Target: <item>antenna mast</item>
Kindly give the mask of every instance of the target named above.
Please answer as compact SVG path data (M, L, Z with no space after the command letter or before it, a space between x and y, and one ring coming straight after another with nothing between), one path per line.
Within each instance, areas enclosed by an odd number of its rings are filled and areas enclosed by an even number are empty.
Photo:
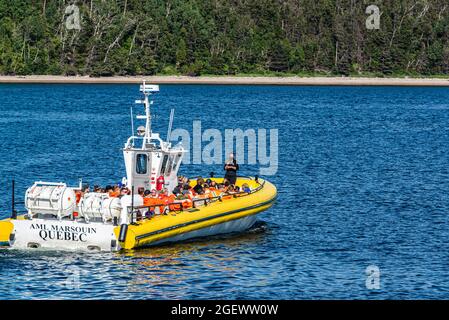
M170 140L172 127L174 116L174 108L172 108L170 114L169 124L167 134L167 141L165 142L170 143Z
M134 132L134 124L133 109L131 105L130 109L131 123L131 127L132 131L131 135L132 137L135 133ZM133 144L134 146L134 141Z
M146 121L145 131L142 148L143 146L143 149L145 145L150 142L151 138L151 116L150 107L153 103L153 102L150 98L151 95L155 93L159 92L159 86L157 85L146 85L145 80L143 80L143 84L140 86L140 90L144 95L144 100L136 100L136 103L143 103L145 106L145 116L139 115L135 118L140 119L145 119Z

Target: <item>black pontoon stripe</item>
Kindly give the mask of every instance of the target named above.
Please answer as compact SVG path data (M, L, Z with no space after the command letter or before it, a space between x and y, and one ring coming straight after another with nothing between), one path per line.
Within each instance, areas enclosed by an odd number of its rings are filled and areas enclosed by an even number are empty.
M276 196L271 199L265 202L255 205L236 210L229 211L216 215L196 220L173 226L155 231L141 235L135 237L136 240L138 240L158 234L159 234L176 229L184 227L190 225L203 222L209 220L222 217L228 215L244 211L253 209L267 205L275 201L277 197L278 196Z

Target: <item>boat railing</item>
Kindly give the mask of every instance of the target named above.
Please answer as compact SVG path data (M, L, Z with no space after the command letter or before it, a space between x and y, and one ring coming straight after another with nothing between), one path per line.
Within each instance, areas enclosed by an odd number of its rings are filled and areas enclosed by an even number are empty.
M167 214L171 212L182 212L186 211L189 212L189 210L194 209L198 206L207 206L212 203L226 201L228 200L251 195L259 191L263 188L265 184L265 180L259 182L257 178L256 181L259 185L255 188L248 192L227 193L212 197L192 199L192 206L188 208L184 208L183 203L186 199L179 199L169 203L165 203L157 204L136 206L128 208L129 221L132 225L136 221L143 220L148 218L141 210L147 209L147 212L152 210L154 211L159 210L162 206L164 211L159 214ZM239 178L245 178L252 179L251 177L239 176Z

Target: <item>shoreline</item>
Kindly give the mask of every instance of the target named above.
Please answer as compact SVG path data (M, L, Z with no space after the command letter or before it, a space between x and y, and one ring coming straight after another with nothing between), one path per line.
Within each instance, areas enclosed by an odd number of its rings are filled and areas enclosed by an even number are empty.
M86 76L58 76L36 75L28 76L0 76L0 83L47 84L130 84L141 83L144 78L148 83L161 84L194 84L227 85L275 85L298 86L419 86L442 87L449 87L449 79L427 78L397 78L343 77L304 77L288 76L284 77L264 76L201 76L197 77L181 76L138 76L126 77L122 76L104 77L97 78Z

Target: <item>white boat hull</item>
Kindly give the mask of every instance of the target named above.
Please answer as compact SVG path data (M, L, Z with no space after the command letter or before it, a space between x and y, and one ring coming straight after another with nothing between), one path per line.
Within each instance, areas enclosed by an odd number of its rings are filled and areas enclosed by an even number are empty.
M120 250L114 231L114 226L101 223L81 223L73 221L64 221L37 219L31 220L11 220L14 225L13 238L9 247L12 249L23 249L34 250L38 249L49 250L97 251L115 251ZM188 232L172 237L153 242L148 246L154 246L167 243L184 241L190 239L245 231L253 226L257 219L255 215L250 215L242 218L218 224L197 230Z
M167 238L151 243L150 246L160 245L166 243L183 241L194 238L198 238L217 235L223 234L232 233L242 232L252 227L257 219L256 215L250 215L242 218L218 224L197 230L184 233L173 237Z

